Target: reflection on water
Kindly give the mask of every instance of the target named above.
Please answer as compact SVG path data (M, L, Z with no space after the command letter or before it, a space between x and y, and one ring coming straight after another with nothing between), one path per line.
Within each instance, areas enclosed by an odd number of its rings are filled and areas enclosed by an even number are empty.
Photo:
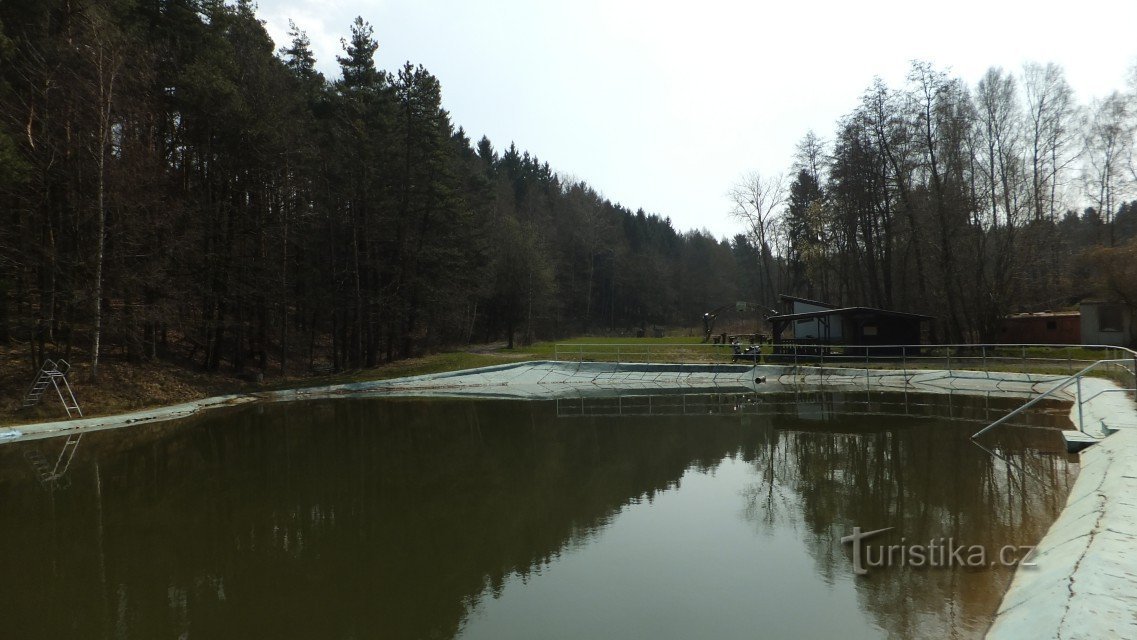
M998 429L985 443L998 457L970 444L968 418L1017 406L1017 400L951 397L953 421L943 418L945 397L863 395L688 397L678 401L706 405L696 412L565 416L557 402L342 400L247 407L178 423L88 434L64 471L68 481L43 484L33 458L68 450L63 439L0 445L0 538L8 548L0 556L0 637L298 637L748 637L982 635L1010 577L1010 570L882 569L854 578L847 547L838 541L853 528L897 527L882 543L950 537L970 545L1032 544L1060 511L1075 470L1056 431L1033 428ZM653 407L673 406L678 397L655 396ZM1060 416L1034 415L1034 424L1059 423Z

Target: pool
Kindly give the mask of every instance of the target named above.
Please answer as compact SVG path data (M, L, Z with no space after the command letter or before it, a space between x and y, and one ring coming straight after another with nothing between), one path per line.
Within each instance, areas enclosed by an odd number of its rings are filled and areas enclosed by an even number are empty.
M793 394L734 391L539 400L342 399L244 406L180 421L86 434L60 477L44 481L40 460L55 466L64 438L0 445L0 537L3 541L0 637L246 638L250 637L591 638L982 636L1014 571L1013 566L874 566L857 575L851 544L840 540L855 530L891 529L871 539L872 545L932 546L939 540L989 549L1034 545L1061 510L1078 469L1059 432L1068 409L1042 404L1023 425L997 430L979 448L968 437L982 420L1022 404L1018 399L871 392Z

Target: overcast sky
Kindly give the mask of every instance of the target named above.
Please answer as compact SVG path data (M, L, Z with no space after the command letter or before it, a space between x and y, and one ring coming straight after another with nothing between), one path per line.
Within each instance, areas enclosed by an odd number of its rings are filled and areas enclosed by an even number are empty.
M538 156L563 175L582 179L614 202L670 217L677 229L706 228L717 236L730 236L742 229L729 215L728 189L742 174L755 169L764 174L787 171L796 143L811 129L830 140L838 118L852 110L875 75L899 88L913 59L929 60L973 85L991 65L1018 71L1026 60L1062 64L1081 104L1124 87L1128 69L1137 61L1137 1L1084 0L1059 6L1051 3L960 0L950 3L876 2L688 2L576 0L561 2L534 0L259 0L258 14L279 46L286 42L289 18L309 34L322 71L330 78L339 76L335 58L357 14L372 24L380 46L376 58L379 67L396 70L405 60L422 64L441 80L444 106L474 141L486 134L500 152L512 142Z

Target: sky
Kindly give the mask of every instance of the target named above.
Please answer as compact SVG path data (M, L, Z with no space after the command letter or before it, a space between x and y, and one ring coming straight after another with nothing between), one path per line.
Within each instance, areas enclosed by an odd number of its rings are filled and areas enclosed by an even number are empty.
M322 73L338 78L336 57L356 15L371 23L378 43L377 66L394 71L406 61L422 65L441 80L444 106L474 142L486 134L500 153L512 143L545 161L562 176L584 181L613 202L671 218L677 230L706 229L717 237L730 237L744 229L732 216L727 192L743 175L756 170L764 176L788 172L796 144L811 130L830 140L840 117L852 111L876 75L893 88L901 88L912 60L927 60L973 86L990 66L1018 72L1026 61L1059 63L1081 104L1125 88L1129 71L1137 60L1137 2L1113 0L1057 4L1000 0L958 0L952 3L868 2L715 1L675 3L656 0L259 0L257 12L279 47L286 44L289 18L309 35Z

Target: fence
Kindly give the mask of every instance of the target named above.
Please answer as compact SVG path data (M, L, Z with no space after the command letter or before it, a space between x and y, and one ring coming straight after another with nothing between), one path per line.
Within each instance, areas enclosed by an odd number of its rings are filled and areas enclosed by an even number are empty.
M682 364L735 363L833 367L963 370L976 371L1071 375L1097 361L1130 359L1137 367L1137 352L1121 347L1106 345L988 344L892 345L829 345L790 343L758 345L762 352L748 352L749 345L709 344L608 343L559 343L554 345L553 360L565 362L663 363ZM1104 370L1098 375L1109 375Z
M796 375L799 367L822 368L856 368L871 369L900 369L906 378L909 370L931 369L985 372L1066 375L1051 388L974 434L975 438L1000 425L1044 399L1052 397L1071 386L1075 386L1080 429L1083 404L1103 393L1137 393L1137 351L1109 345L989 344L885 345L832 345L789 343L760 345L762 350L757 352L741 345L720 344L641 344L568 343L554 345L554 359L563 362L586 362L699 364L735 362L792 366ZM1087 399L1082 392L1082 380L1088 376L1104 377L1115 382L1122 388L1100 391Z
M608 396L583 396L576 398L557 398L556 409L558 418L738 415L782 417L788 416L809 421L825 420L835 416L868 415L894 417L919 417L946 416L953 420L985 425L998 417L1004 426L1024 428L1039 428L1039 417L1013 423L1008 419L1023 412L1007 403L1012 400L998 393L957 392L940 395L922 394L860 394L856 392L835 392L811 390L790 392L759 400L754 393L730 392L655 395L640 393L625 393ZM970 397L983 396L983 405L957 401L955 395ZM1050 416L1051 427L1061 426L1060 416Z

